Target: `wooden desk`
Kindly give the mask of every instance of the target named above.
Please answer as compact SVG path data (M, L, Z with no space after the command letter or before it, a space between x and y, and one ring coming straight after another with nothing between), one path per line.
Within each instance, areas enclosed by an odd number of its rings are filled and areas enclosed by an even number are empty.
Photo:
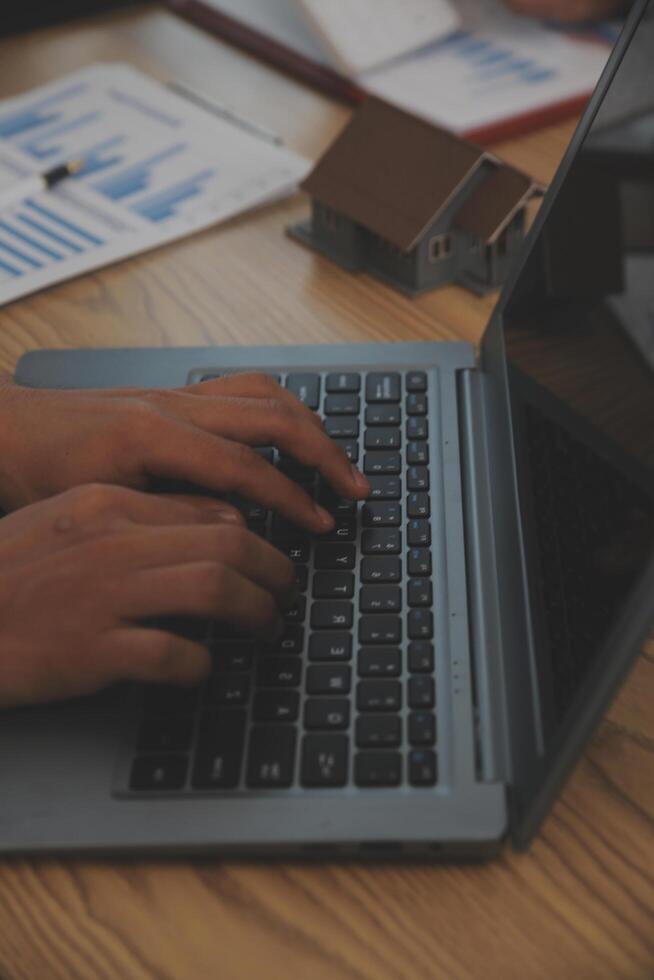
M45 860L0 863L0 980L329 980L634 980L654 977L654 830L653 746L654 647L650 646L606 719L528 856L507 851L501 860L484 867L259 866L212 862ZM478 340L492 305L453 287L411 302L371 280L348 276L289 241L282 232L307 206L298 198L182 242L0 309L0 366L11 370L22 351L42 347L452 339ZM0 43L0 95L5 96L97 59L125 59L163 78L178 77L276 129L296 148L314 157L324 148L346 117L346 111L149 6ZM550 179L573 127L566 124L499 147L501 153L542 180Z

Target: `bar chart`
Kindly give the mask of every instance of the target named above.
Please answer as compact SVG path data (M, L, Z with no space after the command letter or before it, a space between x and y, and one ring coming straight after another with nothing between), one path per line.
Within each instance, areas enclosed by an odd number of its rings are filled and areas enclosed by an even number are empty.
M28 95L0 104L0 191L25 177L82 157L84 166L59 186L0 211L0 303L200 229L287 191L308 171L307 162L283 148L262 140L218 115L210 114L125 65L99 65L84 69Z

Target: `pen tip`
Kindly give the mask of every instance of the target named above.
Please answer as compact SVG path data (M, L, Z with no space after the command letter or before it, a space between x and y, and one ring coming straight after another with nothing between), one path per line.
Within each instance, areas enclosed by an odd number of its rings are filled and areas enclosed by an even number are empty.
M70 174L74 174L81 171L85 165L86 161L82 158L77 159L72 161L68 164L68 169Z

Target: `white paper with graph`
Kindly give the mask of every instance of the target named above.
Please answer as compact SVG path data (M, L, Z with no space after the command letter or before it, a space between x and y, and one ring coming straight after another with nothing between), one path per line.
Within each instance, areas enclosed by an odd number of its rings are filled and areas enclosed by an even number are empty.
M197 231L293 191L311 165L293 152L260 137L229 120L207 112L126 65L97 65L0 104L0 190L27 175L46 171L58 163L83 156L87 163L80 173L52 190L0 212L0 305L52 284Z

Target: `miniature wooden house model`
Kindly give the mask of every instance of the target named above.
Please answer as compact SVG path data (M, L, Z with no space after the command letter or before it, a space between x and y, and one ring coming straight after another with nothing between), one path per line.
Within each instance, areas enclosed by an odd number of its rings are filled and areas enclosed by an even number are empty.
M481 295L501 285L523 243L526 229L526 207L531 198L542 191L530 178L498 160L493 155L452 134L376 98L370 98L362 105L301 186L312 198L311 220L289 229L290 234L351 271L368 271L410 295L450 283L458 283Z

